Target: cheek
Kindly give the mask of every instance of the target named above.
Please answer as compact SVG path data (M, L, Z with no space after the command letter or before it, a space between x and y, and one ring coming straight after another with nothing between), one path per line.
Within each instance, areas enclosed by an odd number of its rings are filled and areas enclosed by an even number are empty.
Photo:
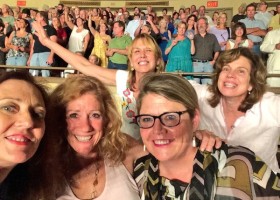
M45 133L45 123L42 123L36 132L36 136L38 140L41 140Z
M220 89L221 84L222 86L222 81L223 81L226 75L222 73L220 73L217 83L218 88Z
M70 132L74 131L78 125L79 124L78 120L74 120L68 119L66 120L67 126L67 131Z
M102 131L103 129L103 120L99 120L97 121L93 121L91 122L91 126L97 131Z
M140 134L143 141L143 142L147 141L148 138L151 133L152 132L148 129L140 129Z

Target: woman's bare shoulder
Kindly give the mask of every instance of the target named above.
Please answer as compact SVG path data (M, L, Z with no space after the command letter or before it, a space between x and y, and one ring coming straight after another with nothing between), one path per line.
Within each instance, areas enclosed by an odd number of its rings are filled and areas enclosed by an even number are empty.
M128 141L128 145L129 147L126 153L126 156L123 162L123 163L129 172L132 173L133 171L133 165L135 160L145 155L147 155L148 152L143 150L143 144L139 141L135 140L135 139L128 135L126 135Z

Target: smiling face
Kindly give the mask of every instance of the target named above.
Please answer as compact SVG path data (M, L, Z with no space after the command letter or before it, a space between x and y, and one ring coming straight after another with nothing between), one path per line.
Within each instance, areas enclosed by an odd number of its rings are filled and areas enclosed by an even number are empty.
M223 13L223 15L222 13L219 17L220 24L226 24L227 19L227 15Z
M83 22L82 18L78 18L77 17L76 22L77 27L83 27Z
M156 58L155 51L148 43L149 42L144 42L144 39L136 39L138 40L134 41L129 58L131 65L135 70L138 73L143 73L154 72L156 67L159 63L159 59Z
M189 18L187 22L189 24L187 25L192 25L192 27L195 23L195 16L194 18L193 16Z
M206 31L208 27L207 23L206 22L203 18L202 18L198 20L197 23L198 30L200 34L202 34L206 33Z
M185 35L186 29L186 24L181 22L181 23L178 24L178 35L183 36Z
M45 128L45 122L44 120L46 111L44 101L42 96L38 89L25 81L19 80L11 79L1 83L0 86L0 150L0 167L12 167L29 159L34 155L44 134Z
M149 152L157 158L160 162L168 161L177 160L185 157L188 151L193 148L191 143L192 139L193 133L196 129L198 125L199 117L197 113L192 121L188 113L183 113L181 117L180 123L176 126L172 127L167 127L161 124L160 119L156 119L153 127L146 129L140 128L141 137ZM173 101L171 101L164 97L153 93L149 93L143 97L139 114L141 115L146 114L151 115L158 116L165 112L172 112L185 111L187 108L183 104Z
M243 36L244 32L243 28L241 27L237 27L239 28L236 28L235 32L236 36L241 37Z
M101 138L103 134L103 119L101 111L101 107L99 102L96 97L93 93L88 92L84 94L78 98L71 101L67 104L66 109L66 114L67 128L68 132L67 139L70 146L75 150L78 155L85 157L89 157L96 156L97 148L96 150L97 145Z
M113 26L113 31L114 35L119 37L123 35L124 31L124 28L121 26L120 26L119 22L115 22Z
M251 65L248 59L242 56L239 57L239 58L234 61L223 66L219 76L218 83L218 88L222 95L226 98L238 98L241 102L247 95L248 91L252 91L252 85L251 87L250 81Z

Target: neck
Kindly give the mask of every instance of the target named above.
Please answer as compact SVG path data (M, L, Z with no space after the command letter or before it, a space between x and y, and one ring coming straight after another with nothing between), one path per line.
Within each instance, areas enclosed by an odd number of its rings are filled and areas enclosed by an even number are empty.
M46 26L48 24L44 21L42 21L39 23L43 26Z
M181 40L185 38L185 35L178 34L177 39Z
M193 162L196 155L197 149L197 148L192 147L190 143L190 147L186 150L185 154L180 157L173 160L159 162L160 174L160 175L165 177L169 179L169 180L173 179L177 179L182 181L185 182L189 183L192 177L193 167ZM176 170L174 170L174 166L176 166Z
M138 86L140 82L140 81L142 78L143 77L147 74L149 74L147 72L143 73L139 72L135 72L135 84Z
M19 31L22 32L26 32L25 28L20 28Z
M14 167L7 168L3 167L4 168L0 167L0 183L2 183L11 171Z
M124 33L120 33L120 34L114 36L117 37L121 37L125 34Z
M206 32L202 32L204 33L199 33L203 38L206 34Z
M222 103L224 110L226 109L228 111L234 112L238 111L238 109L240 105L243 100L244 99L238 98L228 98L222 97Z
M100 33L101 34L106 35L106 31L101 30Z

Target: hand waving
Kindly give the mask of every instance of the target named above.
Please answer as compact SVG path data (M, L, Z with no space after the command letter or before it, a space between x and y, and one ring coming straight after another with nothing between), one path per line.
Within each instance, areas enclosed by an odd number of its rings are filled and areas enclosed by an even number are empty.
M44 45L46 45L48 38L46 31L44 29L40 23L39 23L35 21L35 22L32 23L32 26L35 31L35 33L34 34L39 38L40 42Z

